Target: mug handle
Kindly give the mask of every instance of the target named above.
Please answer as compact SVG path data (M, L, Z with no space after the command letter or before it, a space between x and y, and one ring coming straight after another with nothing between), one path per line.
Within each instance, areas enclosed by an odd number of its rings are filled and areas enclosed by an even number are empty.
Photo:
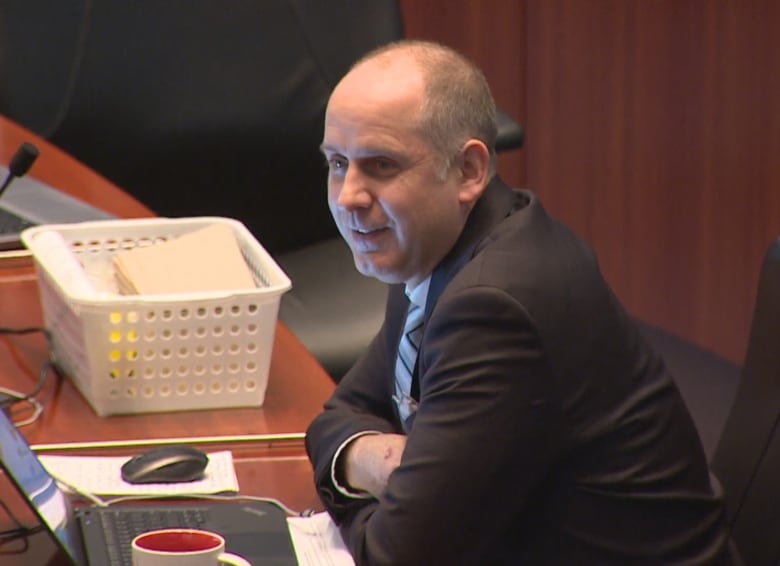
M224 552L218 556L218 560L220 564L225 564L231 566L252 566L247 560L237 555L228 552Z

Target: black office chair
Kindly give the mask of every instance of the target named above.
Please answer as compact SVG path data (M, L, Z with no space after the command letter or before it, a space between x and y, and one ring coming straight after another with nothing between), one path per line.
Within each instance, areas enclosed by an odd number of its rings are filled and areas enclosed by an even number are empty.
M404 36L397 0L358 2L347 0L168 0L164 2L128 2L124 0L61 0L44 4L28 0L0 1L0 112L32 129L116 183L162 216L223 215L242 220L289 274L294 289L283 297L279 316L293 330L336 380L345 372L380 326L387 286L356 274L347 247L341 242L327 208L324 163L319 151L325 106L331 90L356 59L370 49ZM498 150L522 146L523 128L502 112Z
M748 346L737 392L712 462L712 469L725 490L728 521L734 543L745 564L751 566L776 565L780 563L780 308L780 237L768 247L761 271Z
M706 456L710 461L713 456L735 397L740 375L740 369L738 365L673 334L660 328L638 321L640 329L662 356L674 379L688 408L701 439Z

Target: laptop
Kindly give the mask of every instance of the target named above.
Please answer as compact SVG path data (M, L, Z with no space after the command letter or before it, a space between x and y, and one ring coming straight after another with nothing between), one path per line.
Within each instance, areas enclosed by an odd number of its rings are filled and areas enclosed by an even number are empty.
M71 196L32 177L22 176L12 181L0 198L0 250L24 249L20 235L26 227L44 224L63 223L111 219L116 217L81 200ZM0 183L8 176L8 168L0 165Z
M271 503L246 500L195 503L175 501L153 505L125 502L105 507L90 505L74 507L66 494L46 470L25 439L4 412L0 410L0 466L46 529L75 566L132 566L130 543L135 535L148 530L167 527L192 527L215 531L225 538L228 551L239 554L255 565L282 566L298 565L290 536L285 512Z

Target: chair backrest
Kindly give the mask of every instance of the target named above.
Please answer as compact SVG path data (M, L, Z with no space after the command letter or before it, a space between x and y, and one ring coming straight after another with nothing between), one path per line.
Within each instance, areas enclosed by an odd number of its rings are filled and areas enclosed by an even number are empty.
M728 520L733 539L745 563L751 565L780 564L780 275L780 237L768 247L761 271L749 342L737 393L712 461L713 471L725 489Z
M27 0L0 1L0 112L39 133L116 183L161 215L176 216L214 214L236 217L244 221L270 251L281 252L337 234L324 199L325 171L319 149L324 111L331 89L357 58L376 46L403 36L400 9L396 0L229 0L176 0L137 2L122 0L61 0L43 3Z

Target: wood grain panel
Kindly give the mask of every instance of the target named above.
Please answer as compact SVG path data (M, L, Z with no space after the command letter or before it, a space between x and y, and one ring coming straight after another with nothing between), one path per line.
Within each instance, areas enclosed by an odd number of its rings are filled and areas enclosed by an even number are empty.
M539 192L549 209L586 237L598 251L605 274L629 309L640 317L740 362L745 350L759 270L765 247L780 230L780 178L778 174L780 139L780 53L780 4L769 0L706 2L691 0L637 1L528 0L526 15L528 27L527 128L530 141L526 148L528 184Z
M499 104L520 120L526 128L526 148L503 158L499 170L511 183L536 189L549 209L595 245L606 276L627 308L637 316L740 363L745 352L760 266L766 246L780 230L780 3L770 0L589 0L536 0L481 2L474 0L400 0L408 36L437 40L461 50L483 67Z
M493 0L489 2L478 0L400 0L406 36L412 38L432 40L453 47L471 59L481 67L490 85L498 105L516 120L523 124L525 115L524 85L525 73L525 3L513 0ZM523 149L502 153L499 159L499 172L508 183L515 186L523 186L525 177L525 153Z

